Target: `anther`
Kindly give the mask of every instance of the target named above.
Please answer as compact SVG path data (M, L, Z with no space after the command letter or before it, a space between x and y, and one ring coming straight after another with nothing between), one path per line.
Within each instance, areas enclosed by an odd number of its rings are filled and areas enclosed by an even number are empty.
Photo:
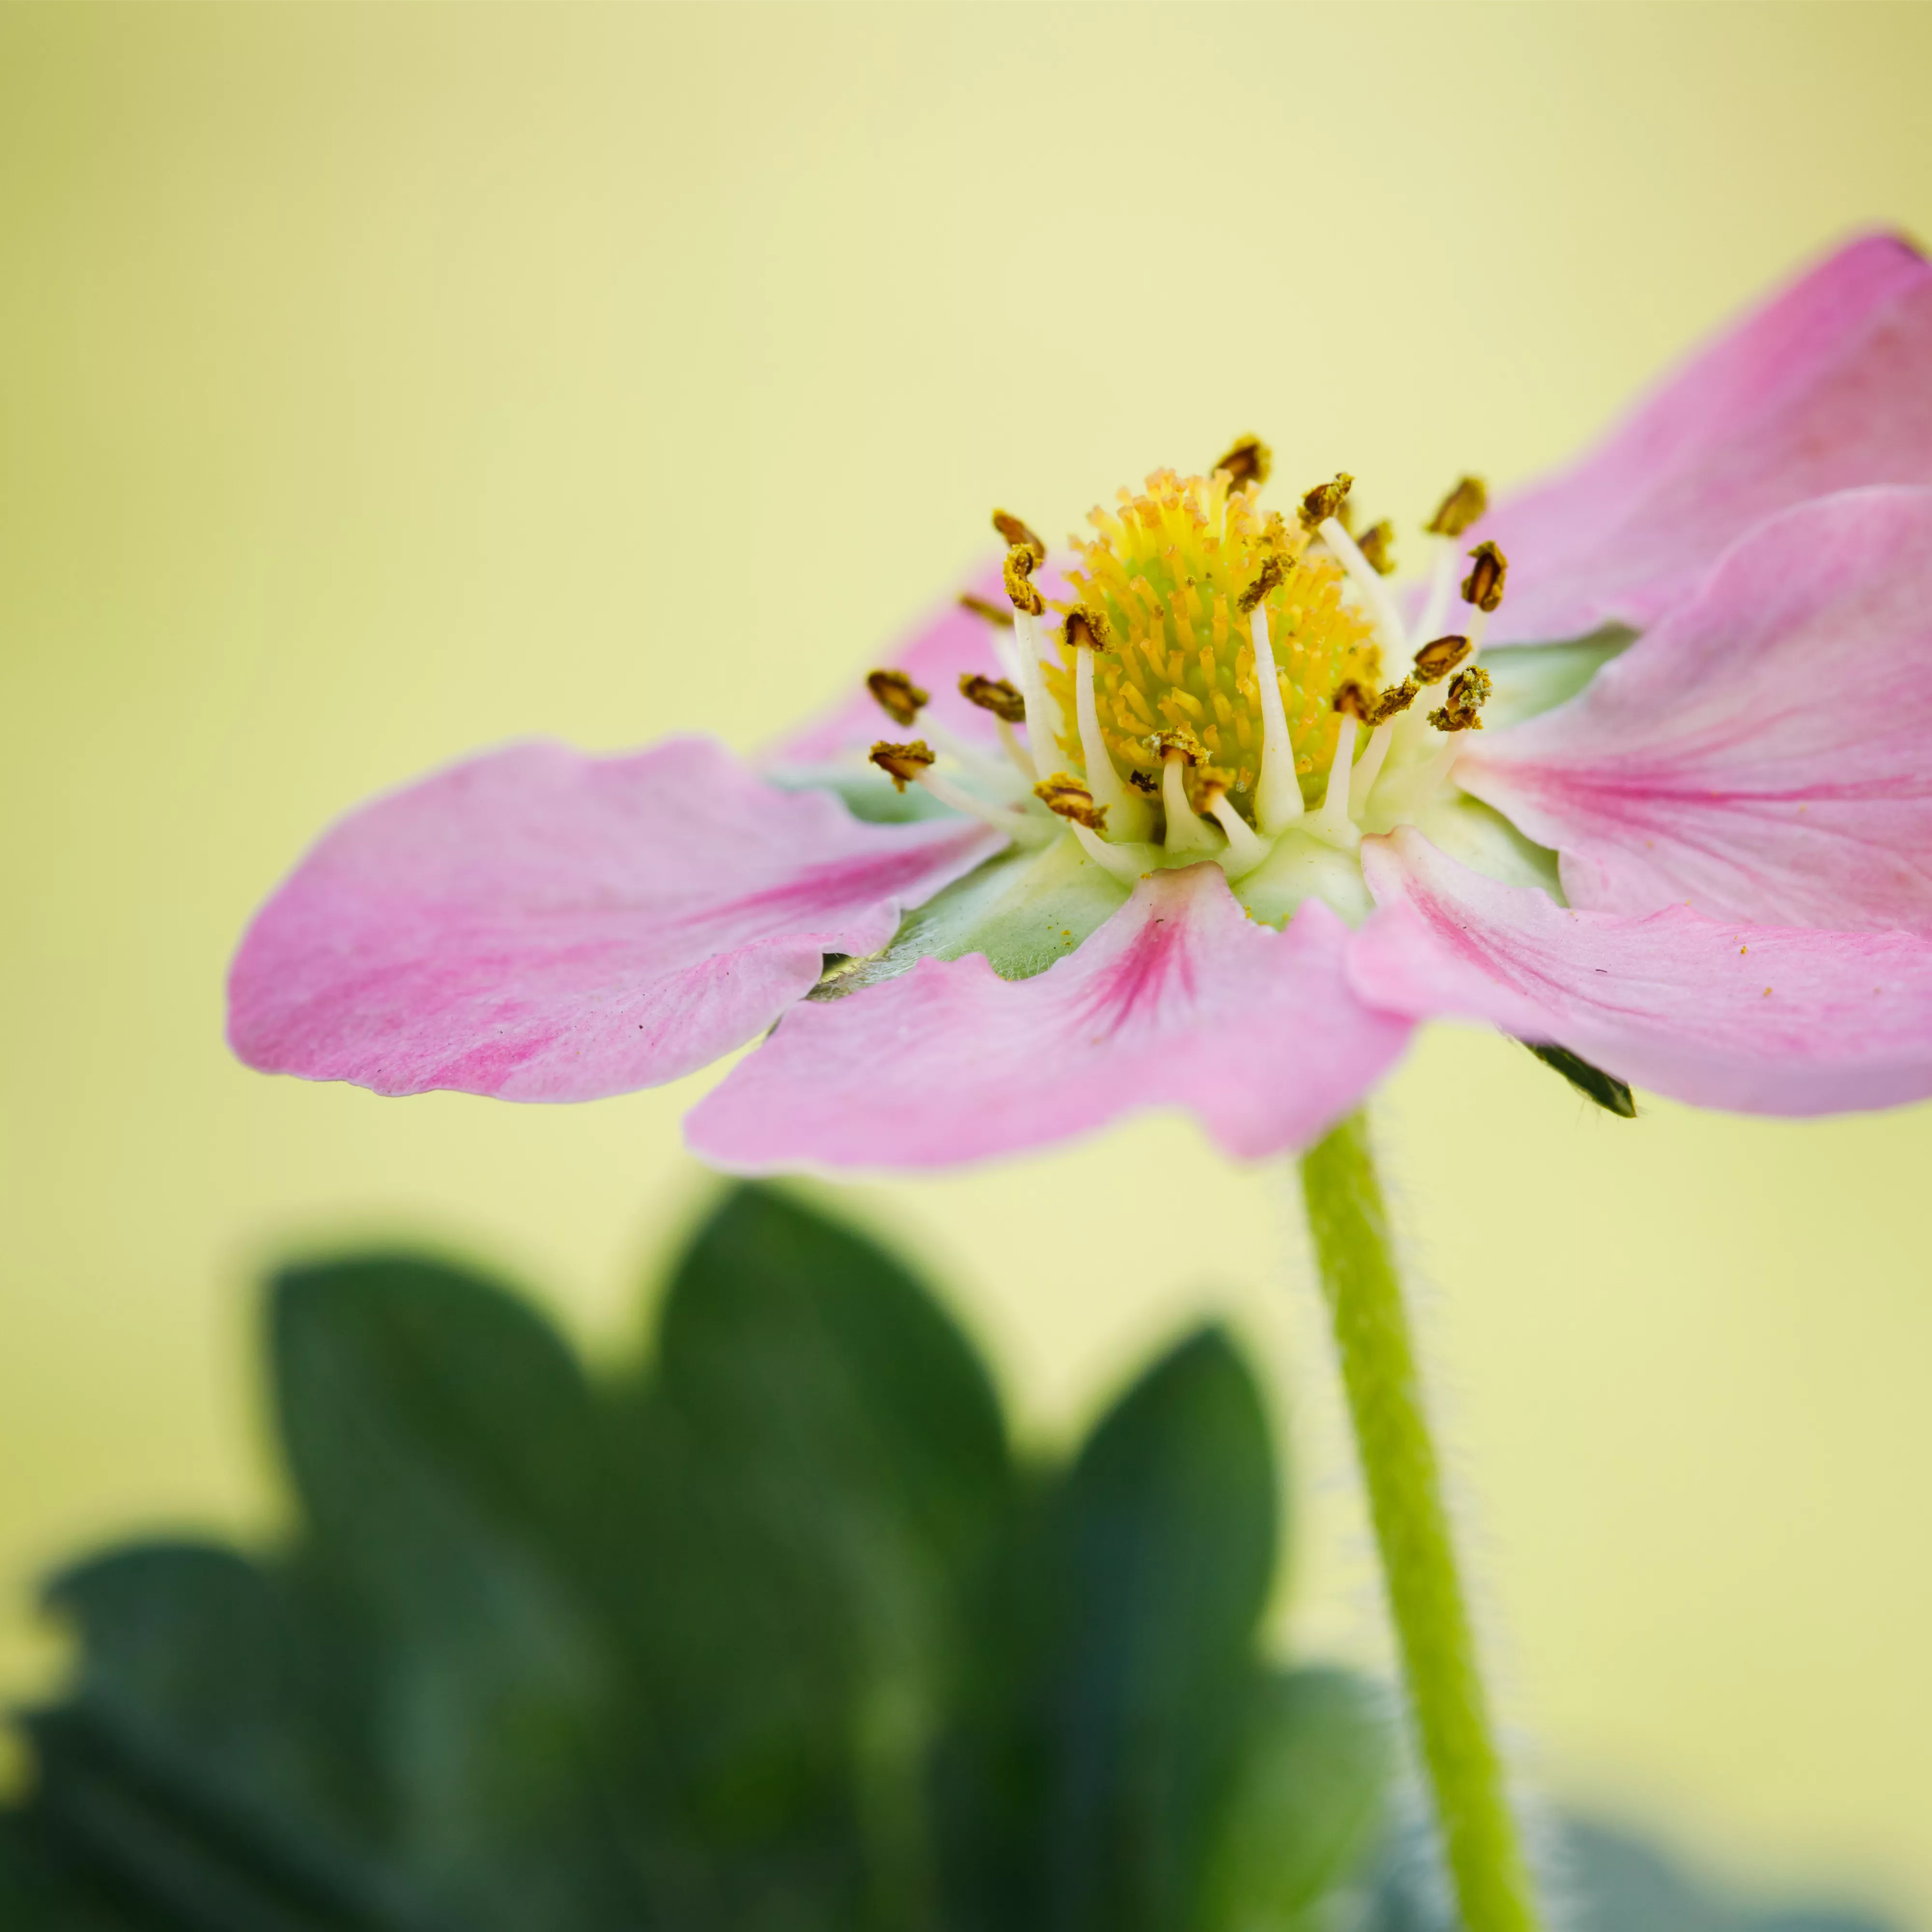
M943 806L979 820L1022 844L1034 844L1052 835L1037 818L992 802L959 786L932 770L936 754L923 740L900 745L883 740L874 744L869 760L892 777L897 790L903 794L908 782L915 782Z
M935 754L923 740L899 745L881 740L874 745L869 754L869 760L892 777L896 790L902 794L908 782L916 781L935 763Z
M1286 574L1286 565L1281 554L1270 554L1254 581L1238 598L1238 608L1244 615L1250 614L1274 589L1283 581Z
M1272 454L1268 446L1255 435L1248 434L1238 437L1229 449L1213 465L1213 471L1226 471L1236 488L1252 481L1258 488L1266 484L1271 470Z
M1010 546L1022 546L1031 551L1036 563L1045 562L1047 550L1042 540L1022 520L1004 510L996 509L992 514L992 526Z
M1379 727L1409 710L1422 687L1414 677L1406 677L1398 685L1390 686L1382 692L1368 713L1367 722L1372 726Z
M978 674L962 674L958 686L961 694L968 701L1009 724L1023 722L1025 714L1024 702L1019 692L1006 680L990 679Z
M1482 728L1480 710L1490 694L1492 682L1489 671L1481 665L1472 665L1457 674L1450 684L1445 704L1429 715L1428 723L1446 734Z
M1044 614L1046 607L1040 591L1030 582L1030 574L1040 560L1031 547L1024 542L1015 542L1010 549L1004 564L1003 575L1006 591L1016 610L1036 617Z
M1480 478L1466 475L1461 478L1439 505L1431 520L1424 527L1427 533L1454 538L1484 515L1487 506L1486 488Z
M1438 638L1425 645L1414 654L1416 670L1423 683L1434 684L1458 666L1471 654L1471 640L1466 635L1451 634Z
M1304 494L1299 509L1300 519L1304 528L1312 533L1317 531L1323 522L1337 518L1352 485L1353 476L1346 472L1338 472L1331 482L1316 486Z
M1468 554L1474 566L1460 586L1463 601L1486 613L1492 613L1502 603L1508 565L1506 558L1493 542L1485 541Z
M1184 728L1162 730L1152 734L1147 741L1150 748L1165 760L1170 756L1178 756L1190 766L1206 764L1208 755L1205 747L1195 734Z
M1028 742L1035 778L1046 778L1049 774L1052 748L1058 735L1058 708L1049 698L1041 664L1036 620L1046 613L1045 600L1030 579L1042 554L1027 542L1015 542L1009 550L1003 568L1003 583L1015 608L1014 663L1003 662L1002 668L1017 670L1024 704Z
M961 593L958 601L960 607L992 623L1006 628L1011 628L1014 622L1012 611L1010 608L1003 608L971 592Z
M1357 537L1357 546L1371 567L1379 574L1385 577L1394 573L1395 566L1390 548L1394 534L1393 524L1384 518Z
M1063 771L1033 787L1034 794L1054 814L1098 834L1105 834L1108 809L1103 805L1096 805L1090 791L1079 780Z
M1332 700L1332 710L1360 721L1367 721L1370 717L1374 702L1359 682L1352 680L1346 681L1337 688Z
M1111 643L1111 631L1103 614L1082 606L1069 614L1065 624L1065 639L1069 646L1092 650L1107 648Z
M876 670L868 676L866 683L872 695L895 722L904 727L914 724L920 709L930 701L929 694L916 686L907 674L897 670Z

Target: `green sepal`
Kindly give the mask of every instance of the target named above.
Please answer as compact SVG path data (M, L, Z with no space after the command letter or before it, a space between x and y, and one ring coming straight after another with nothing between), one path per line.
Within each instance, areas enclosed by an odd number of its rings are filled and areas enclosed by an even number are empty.
M878 955L835 964L810 998L834 998L904 972L922 957L950 960L982 952L1002 978L1020 980L1035 975L1070 953L1126 901L1130 889L1089 859L1074 838L1062 836L1043 848L1011 850L993 858L905 916L890 946Z
M1637 1111L1631 1088L1627 1083L1598 1068L1568 1049L1556 1045L1526 1040L1520 1042L1537 1058L1563 1077L1573 1088L1606 1112L1622 1118L1635 1118Z

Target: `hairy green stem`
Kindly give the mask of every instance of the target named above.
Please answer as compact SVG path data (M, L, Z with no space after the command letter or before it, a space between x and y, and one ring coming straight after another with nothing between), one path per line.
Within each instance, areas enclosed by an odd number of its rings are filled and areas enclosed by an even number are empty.
M1470 1618L1457 1570L1438 1456L1429 1430L1416 1357L1364 1115L1348 1118L1302 1158L1302 1182L1316 1258L1331 1321L1424 1769L1430 1787L1451 1885L1465 1932L1537 1932L1540 1921L1482 1682Z

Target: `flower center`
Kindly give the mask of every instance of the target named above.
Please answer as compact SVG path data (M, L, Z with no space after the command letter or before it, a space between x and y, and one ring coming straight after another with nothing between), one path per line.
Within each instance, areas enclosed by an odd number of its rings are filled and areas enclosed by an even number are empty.
M997 719L1004 761L997 770L968 747L956 748L971 788L932 770L936 754L925 740L876 744L872 758L902 788L916 782L952 808L974 813L1022 845L1070 831L1090 858L1125 883L1155 866L1215 860L1234 880L1283 874L1298 891L1319 848L1352 854L1364 834L1408 821L1444 796L1463 734L1480 728L1490 674L1474 661L1486 616L1501 602L1507 563L1492 543L1471 550L1460 630L1438 636L1456 583L1456 540L1485 507L1480 483L1463 478L1425 527L1436 551L1430 582L1410 623L1384 586L1391 526L1352 533L1346 475L1307 492L1292 523L1258 505L1270 459L1258 439L1244 438L1204 477L1157 470L1138 494L1123 490L1116 510L1091 512L1095 537L1072 538L1068 596L1048 602L1033 579L1048 556L1045 543L1018 518L995 512L994 526L1010 544L1004 572L1010 614L974 597L963 601L994 624L993 643L1005 677L962 676L961 694ZM875 700L896 724L911 724L928 698L902 672L879 670L868 680ZM1384 664L1396 665L1400 682L1381 687Z
M1086 763L1077 728L1078 653L1093 650L1095 707L1106 750L1124 777L1151 794L1160 790L1166 758L1177 748L1186 757L1185 795L1197 813L1225 792L1243 818L1252 824L1266 722L1253 639L1253 591L1259 584L1298 783L1308 804L1318 802L1342 727L1335 697L1348 683L1372 692L1380 681L1382 655L1370 617L1347 598L1348 572L1331 555L1310 553L1310 533L1259 508L1260 480L1252 474L1239 483L1225 466L1207 478L1156 471L1140 494L1120 490L1118 509L1089 514L1098 536L1073 544L1081 562L1066 573L1076 597L1053 603L1069 621L1045 680L1067 725L1057 742L1077 769Z

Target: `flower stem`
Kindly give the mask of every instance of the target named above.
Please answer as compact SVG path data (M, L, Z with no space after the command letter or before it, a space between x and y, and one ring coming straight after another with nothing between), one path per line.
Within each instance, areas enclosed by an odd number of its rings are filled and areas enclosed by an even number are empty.
M1440 1468L1425 1414L1418 1363L1363 1114L1346 1119L1302 1158L1302 1184L1316 1261L1332 1324L1423 1765L1430 1787L1450 1879L1465 1932L1537 1932L1539 1918L1486 1697L1444 1501Z

